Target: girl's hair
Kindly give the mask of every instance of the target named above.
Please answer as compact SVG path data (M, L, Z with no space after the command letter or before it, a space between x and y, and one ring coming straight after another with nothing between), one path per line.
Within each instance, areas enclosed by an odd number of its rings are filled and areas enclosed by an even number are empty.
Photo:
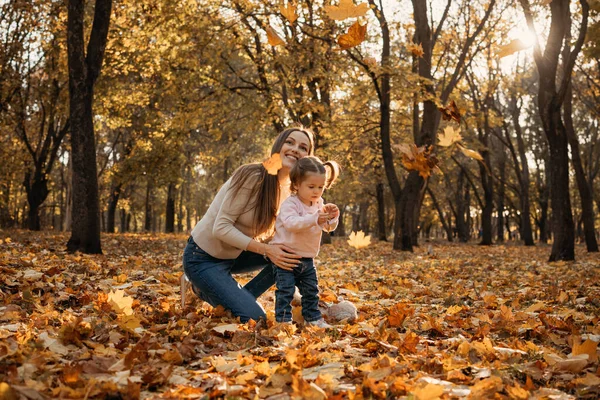
M323 163L320 159L314 156L307 156L298 160L290 172L290 178L292 191L296 192L296 188L306 179L308 173L314 173L324 175L326 176L325 189L329 189L340 175L341 169L338 163L334 161L328 161Z
M241 166L233 174L230 188L233 196L237 195L243 187L250 189L249 199L252 199L240 213L246 212L254 208L254 236L262 236L262 234L269 233L273 229L279 204L280 189L277 175L270 175L261 163L253 163ZM308 154L312 156L314 153L314 135L311 130L300 125L287 128L278 135L273 144L271 150L271 155L275 154L280 152L289 135L294 132L301 132L305 134L309 140L309 147Z

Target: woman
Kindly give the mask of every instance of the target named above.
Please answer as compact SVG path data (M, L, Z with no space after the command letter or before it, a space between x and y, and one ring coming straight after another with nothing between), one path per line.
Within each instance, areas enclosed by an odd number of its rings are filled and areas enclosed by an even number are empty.
M256 299L274 284L274 276L270 261L282 269L291 270L298 264L300 257L287 245L271 245L263 242L273 235L275 219L281 204L289 195L289 173L297 160L314 153L314 137L311 131L300 127L291 127L280 133L272 146L271 155L280 153L282 166L276 175L269 175L261 163L243 165L235 171L231 178L221 187L206 213L193 229L183 256L184 275L182 281L187 277L194 287L194 291L199 297L213 306L222 305L243 322L267 318L265 312ZM258 270L262 271L243 287L231 275ZM186 286L182 283L182 296Z

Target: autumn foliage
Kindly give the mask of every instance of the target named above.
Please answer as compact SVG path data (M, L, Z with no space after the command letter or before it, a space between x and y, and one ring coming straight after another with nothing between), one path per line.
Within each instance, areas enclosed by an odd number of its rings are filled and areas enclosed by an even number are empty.
M276 325L273 319L273 290L260 298L269 316L267 323L239 324L225 312L197 301L181 310L178 284L181 271L181 254L186 238L182 235L106 235L103 240L106 256L69 255L64 252L65 235L14 231L2 233L0 245L0 338L0 399L79 398L304 398L317 399L394 398L407 397L416 399L457 398L596 398L600 393L598 346L600 339L600 272L597 261L578 248L578 262L547 263L543 246L528 248L507 245L490 247L429 243L412 254L392 252L388 243L376 243L360 249L352 248L342 238L323 248L318 261L322 304L325 308L344 299L358 307L358 319L338 322L334 330Z

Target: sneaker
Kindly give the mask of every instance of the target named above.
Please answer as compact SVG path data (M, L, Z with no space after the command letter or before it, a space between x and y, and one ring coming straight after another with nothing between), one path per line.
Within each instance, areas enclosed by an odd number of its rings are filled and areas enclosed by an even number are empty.
M329 329L333 328L333 326L329 324L322 318L319 319L314 321L311 321L307 322L308 325L313 326L324 329Z
M182 309L184 309L186 304L187 298L187 294L192 287L192 285L185 273L183 273L180 278L180 287L181 301L181 305Z

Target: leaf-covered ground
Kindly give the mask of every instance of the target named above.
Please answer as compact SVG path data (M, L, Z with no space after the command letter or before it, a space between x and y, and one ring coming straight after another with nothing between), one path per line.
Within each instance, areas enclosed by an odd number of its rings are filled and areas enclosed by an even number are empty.
M93 398L261 398L282 399L407 398L412 399L479 398L552 399L600 397L598 346L600 339L600 258L578 247L576 263L547 263L549 246L530 248L513 245L485 247L442 243L425 243L412 254L393 252L389 243L378 243L357 251L340 239L322 249L318 262L323 305L348 300L358 307L358 320L337 325L335 330L275 325L272 316L274 292L270 291L260 299L270 316L268 324L239 324L224 313L198 301L189 303L182 312L178 290L184 235L107 235L103 237L104 256L69 255L64 252L67 235L21 231L0 231L0 399Z

